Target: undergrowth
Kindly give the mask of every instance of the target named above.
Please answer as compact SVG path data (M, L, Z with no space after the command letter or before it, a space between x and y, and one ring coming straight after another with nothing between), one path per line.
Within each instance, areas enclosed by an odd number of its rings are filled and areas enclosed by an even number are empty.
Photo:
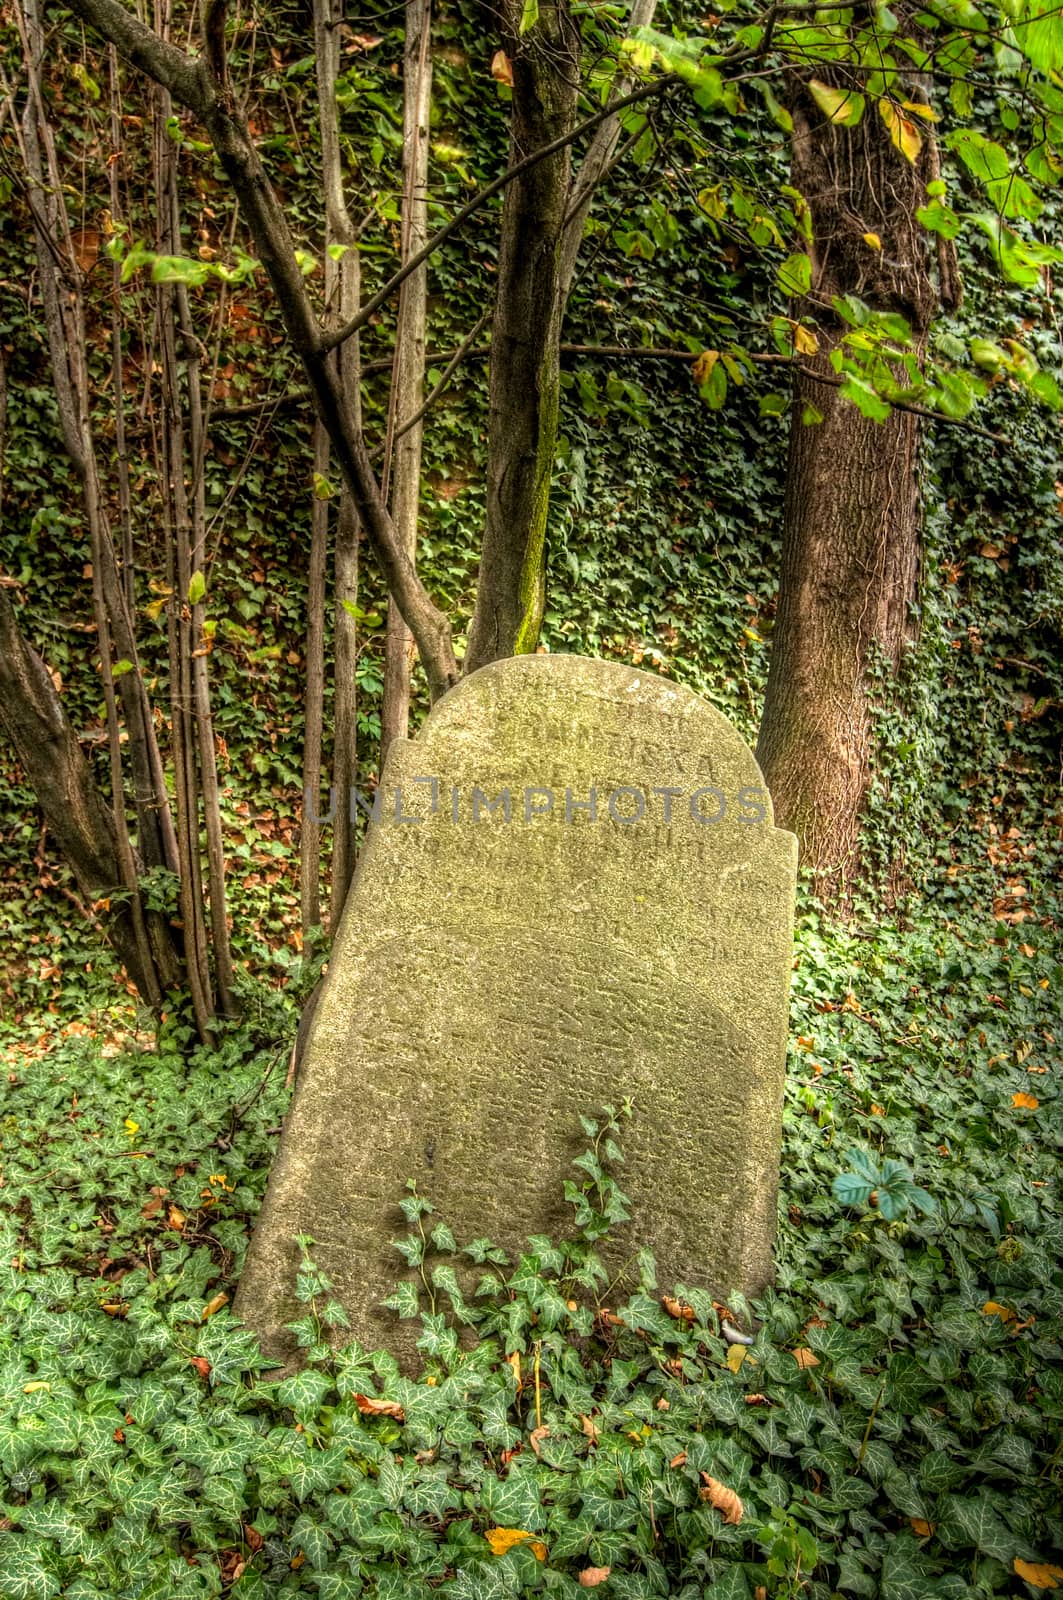
M91 1040L61 1037L46 1055L8 1056L0 1195L0 1596L43 1597L271 1595L503 1597L601 1587L604 1595L714 1600L1035 1596L1063 1584L1063 1295L1059 1099L1053 1075L1063 970L1046 932L991 924L988 937L927 922L910 931L826 932L809 916L798 930L776 1286L751 1308L653 1282L651 1262L628 1302L603 1304L596 1248L624 1216L620 1114L587 1121L588 1148L567 1191L575 1216L569 1241L532 1240L522 1261L507 1264L487 1243L455 1240L427 1197L408 1193L395 1307L420 1321L421 1375L405 1376L387 1353L330 1348L324 1325L338 1315L308 1243L300 1284L305 1370L270 1382L252 1336L227 1309L286 1101L285 1019L278 1000L264 1003L256 1025L189 1059L179 1036L132 1055L106 1057ZM459 1263L481 1265L479 1292L459 1288Z

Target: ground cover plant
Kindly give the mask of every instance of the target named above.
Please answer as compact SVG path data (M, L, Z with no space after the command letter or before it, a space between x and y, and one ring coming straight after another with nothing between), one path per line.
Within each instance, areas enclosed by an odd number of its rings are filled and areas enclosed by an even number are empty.
M654 1283L648 1262L633 1260L626 1283L603 1285L594 1260L601 1233L623 1234L623 1112L587 1119L587 1150L572 1174L573 1239L531 1241L524 1260L503 1265L487 1241L454 1240L427 1196L399 1195L396 1309L422 1318L423 1373L405 1377L389 1355L351 1347L336 1355L324 1332L336 1315L308 1245L300 1285L305 1371L269 1382L253 1339L227 1309L285 1102L290 1001L266 993L253 1024L189 1058L178 1026L129 1057L75 1035L8 1051L0 1197L0 1596L37 1597L271 1595L484 1597L542 1593L726 1597L1032 1596L1063 1586L1063 1223L1057 1186L1061 1128L1052 1064L1063 979L1059 950L1045 930L976 921L830 930L809 911L798 930L776 1287L752 1309Z

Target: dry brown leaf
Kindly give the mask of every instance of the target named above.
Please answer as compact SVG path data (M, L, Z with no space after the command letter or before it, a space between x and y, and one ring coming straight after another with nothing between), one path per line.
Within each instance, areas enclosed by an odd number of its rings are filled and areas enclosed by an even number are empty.
M504 50L499 49L492 57L491 66L491 76L497 81L511 87L513 83L513 74L512 63Z
M589 1567L579 1572L578 1579L580 1586L587 1588L596 1587L605 1582L611 1574L611 1567Z
M600 1435L600 1431L591 1416L580 1414L580 1419L583 1432L592 1445L597 1445Z
M745 1405L766 1405L771 1404L769 1397L762 1393L752 1393L744 1396Z
M670 1408L670 1403L665 1397L661 1397L655 1402L656 1408L660 1411L668 1411Z
M405 1422L405 1413L403 1408L399 1403L373 1397L369 1397L360 1393L355 1393L353 1397L360 1412L364 1415L378 1415L391 1417L400 1422Z
M687 1460L687 1453L684 1449L671 1459L669 1464L671 1468L678 1468L684 1465Z
M661 1303L666 1312L675 1319L690 1322L695 1321L695 1314L692 1307L671 1297L663 1296Z
M176 1205L170 1205L167 1216L168 1227L178 1231L182 1230L187 1219L185 1214Z
M930 1523L921 1518L910 1517L910 1524L914 1532L921 1537L928 1537L933 1534L936 1524Z
M736 1526L741 1523L744 1512L743 1504L737 1493L703 1471L700 1474L704 1485L699 1492L701 1498L709 1503L720 1512L724 1523Z
M809 1348L803 1347L792 1352L795 1360L799 1368L805 1369L820 1365L819 1360Z
M767 1600L767 1590L765 1586L759 1585L754 1589L754 1600Z
M1063 1585L1063 1568L1046 1563L1032 1563L1015 1557L1013 1564L1014 1572L1033 1587L1044 1589L1055 1589Z
M548 1425L543 1425L531 1430L529 1437L529 1442L537 1460L540 1456L540 1452L541 1442L550 1436L550 1429Z
M212 1369L211 1364L205 1357L192 1357L190 1359L192 1364L202 1378L206 1379L209 1375Z
M486 1531L484 1536L494 1554L503 1555L516 1546L525 1543L529 1544L537 1560L546 1561L547 1551L545 1544L535 1538L534 1534L526 1530L496 1527Z
M229 1298L227 1293L223 1292L219 1292L206 1304L201 1315L201 1321L206 1321L213 1315L227 1304Z

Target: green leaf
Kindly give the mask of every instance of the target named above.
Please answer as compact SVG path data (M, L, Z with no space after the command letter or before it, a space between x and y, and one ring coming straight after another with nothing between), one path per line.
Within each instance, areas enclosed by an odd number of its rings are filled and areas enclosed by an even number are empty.
M925 207L919 208L916 213L917 219L923 227L949 240L954 239L960 232L963 223L952 208L941 202L935 202Z
M155 284L180 283L193 287L201 285L206 282L210 275L210 269L207 263L176 256L154 255L152 259L151 279Z
M111 671L112 673L112 678L118 678L133 670L133 663L125 658L113 664Z
M807 294L811 286L812 270L811 261L808 255L803 253L795 253L788 258L778 270L777 279L780 289L787 297L794 298Z
M812 78L808 86L815 102L831 122L839 126L854 127L859 123L865 108L865 97L851 88L837 88Z
M539 19L539 0L524 0L523 8L519 25L519 33L522 37L536 25Z
M202 570L198 570L192 574L190 579L187 598L190 605L196 605L202 601L206 592L205 578Z

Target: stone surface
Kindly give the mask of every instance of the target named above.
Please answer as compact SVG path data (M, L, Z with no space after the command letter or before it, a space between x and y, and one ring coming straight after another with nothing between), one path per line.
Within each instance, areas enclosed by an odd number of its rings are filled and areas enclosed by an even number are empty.
M435 707L415 741L394 744L347 906L235 1306L274 1357L289 1360L297 1233L308 1233L360 1340L408 1355L417 1327L377 1308L403 1271L388 1241L406 1230L397 1205L411 1176L464 1243L480 1235L518 1251L529 1233L553 1231L569 1216L560 1188L583 1141L577 1117L631 1095L637 1112L626 1128L622 1186L633 1200L634 1224L622 1230L625 1259L645 1243L655 1251L662 1289L680 1283L755 1294L771 1279L797 841L772 826L770 802L752 754L727 720L692 692L646 672L578 657L526 656L497 662L464 679Z

